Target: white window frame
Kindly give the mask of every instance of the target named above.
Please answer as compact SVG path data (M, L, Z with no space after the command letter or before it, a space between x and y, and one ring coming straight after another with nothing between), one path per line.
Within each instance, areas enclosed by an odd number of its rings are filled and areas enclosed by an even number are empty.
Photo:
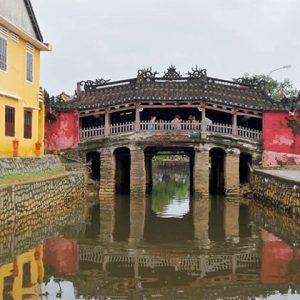
M4 37L1 35L0 34L0 39L1 39L6 42L6 50L5 63L4 61L5 65L5 69L2 69L0 66L0 71L3 72L7 73L8 67L8 39Z
M34 79L34 56L32 52L30 51L26 51L26 68L25 73L26 81L30 83L33 83ZM31 70L31 78L27 76L29 75L28 70L28 55L31 55L32 59Z

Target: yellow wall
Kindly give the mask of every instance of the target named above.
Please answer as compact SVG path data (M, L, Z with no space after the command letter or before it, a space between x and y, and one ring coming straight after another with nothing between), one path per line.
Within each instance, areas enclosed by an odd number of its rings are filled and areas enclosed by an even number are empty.
M18 42L14 41L11 37L11 30L8 35L4 34L0 31L0 36L7 40L7 72L0 71L0 152L0 156L13 156L13 150L12 141L16 138L19 142L19 147L18 156L36 156L35 143L39 141L44 145L44 110L44 105L39 102L40 78L40 49L34 48L33 52L33 83L26 81L26 50L26 41L20 38ZM5 105L11 106L15 108L15 137L9 137L5 136ZM24 110L32 111L32 139L24 139ZM3 96L1 93L4 93L22 98L21 100L17 100L9 96ZM43 146L40 152L43 153ZM25 108L29 106L35 108ZM34 109L40 107L41 110Z
M37 284L42 282L44 277L43 256L43 246L39 246L24 253L20 255L16 258L14 263L10 263L0 266L0 300L6 300L3 297L4 283L5 277L13 276L12 290L7 291L12 294L14 300L22 300L24 295L36 296L29 299L39 299L38 295L40 292ZM23 287L23 264L30 262L30 287Z

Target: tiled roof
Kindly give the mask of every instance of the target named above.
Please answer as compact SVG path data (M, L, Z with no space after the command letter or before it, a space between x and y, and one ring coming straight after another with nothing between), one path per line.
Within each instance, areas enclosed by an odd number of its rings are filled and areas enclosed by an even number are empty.
M84 82L85 89L77 94L76 99L68 104L81 111L91 109L98 109L126 104L134 103L137 101L141 103L174 103L178 102L201 103L203 100L211 104L224 105L256 110L274 109L276 110L279 105L273 102L265 90L265 86L247 84L236 81L229 81L212 78L206 76L206 70L204 75L185 77L181 77L179 73L171 74L165 73L165 77L155 77L156 74L144 76L139 70L139 74L137 78L113 82L109 82L102 79L95 82L90 81Z

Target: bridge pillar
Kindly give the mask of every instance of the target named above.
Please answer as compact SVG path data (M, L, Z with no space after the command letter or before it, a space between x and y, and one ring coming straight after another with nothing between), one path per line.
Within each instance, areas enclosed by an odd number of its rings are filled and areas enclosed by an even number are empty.
M99 195L100 201L109 200L113 200L113 198L115 194L115 184L116 186L115 177L115 158L113 152L110 148L106 148L102 150L101 149L100 158L101 163L100 176L100 186Z
M205 148L206 147L202 147L199 149L195 149L194 166L194 176L193 174L194 192L195 194L199 194L202 196L207 196L209 193L209 149Z
M140 242L143 240L144 234L145 219L146 213L146 199L144 194L144 196L140 195L139 197L131 196L130 199L130 234L129 239L128 241L131 246L135 246Z
M226 150L225 165L225 179L224 177L225 183L225 194L228 195L235 195L239 194L239 182L240 184L239 175L239 166L240 154L240 150L236 148L230 148Z
M146 188L146 182L145 161L145 157L143 149L139 148L131 148L130 150L131 158L130 179L130 192L131 194L135 194L140 193L145 194Z
M206 197L200 201L197 198L193 199L193 214L194 236L194 240L196 241L199 246L208 245L209 243L209 238L208 234L209 226L209 199L210 198Z
M235 243L239 241L239 204L238 199L226 199L224 205L224 227L225 239L230 240Z
M100 202L100 229L99 238L101 242L113 242L113 236L115 225L115 210L114 203L112 202Z

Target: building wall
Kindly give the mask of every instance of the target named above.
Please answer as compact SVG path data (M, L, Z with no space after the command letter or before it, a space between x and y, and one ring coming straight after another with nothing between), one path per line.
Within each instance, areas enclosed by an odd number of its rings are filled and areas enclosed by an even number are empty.
M34 29L25 6L24 0L1 0L1 15L23 30L27 33L34 37L35 37L35 34Z
M17 34L17 30L19 30L18 23L10 25L16 31L9 30L0 22L0 26L7 30L0 31L0 36L7 41L7 71L0 70L0 156L13 156L13 140L19 140L19 147L18 156L35 156L37 153L35 145L39 141L42 145L40 151L41 155L44 149L43 145L44 131L43 122L44 124L44 114L43 93L40 89L40 49L28 44L29 40L36 37L28 37L28 42L18 35L13 38L12 34ZM5 136L5 106L10 106L15 108L15 137ZM32 138L24 139L24 110L32 111ZM26 55L27 51L33 53L33 82L26 81ZM21 15L27 13L23 1L17 1L4 1L4 8L7 9L7 13L11 13L10 9L13 3L18 2L17 10L23 11ZM27 27L29 21L28 17L23 17L26 26L22 30L31 32ZM6 11L1 11L1 15Z
M63 112L59 113L55 113L56 121L52 121L46 120L45 129L45 144L47 150L60 149L62 150L67 149L74 148L78 147L79 133L79 114L76 112Z
M265 167L283 165L300 165L300 112L296 112L293 116L286 112L265 112L263 116L263 166Z
M50 266L54 269L56 273L65 274L74 274L78 273L79 269L79 246L75 240L70 240L62 238L50 238L43 242L44 248L44 259L43 261L46 266Z
M0 266L0 291L1 299L25 299L29 294L33 297L38 297L40 293L38 283L42 282L44 278L43 253L43 246L41 245L30 250L20 255L15 258L14 262L8 263ZM10 276L12 280L11 290L7 290L7 288L5 285L5 278L9 278ZM29 274L23 274L23 265L29 263L30 263L30 270ZM30 286L23 287L23 281L25 277L30 282Z

